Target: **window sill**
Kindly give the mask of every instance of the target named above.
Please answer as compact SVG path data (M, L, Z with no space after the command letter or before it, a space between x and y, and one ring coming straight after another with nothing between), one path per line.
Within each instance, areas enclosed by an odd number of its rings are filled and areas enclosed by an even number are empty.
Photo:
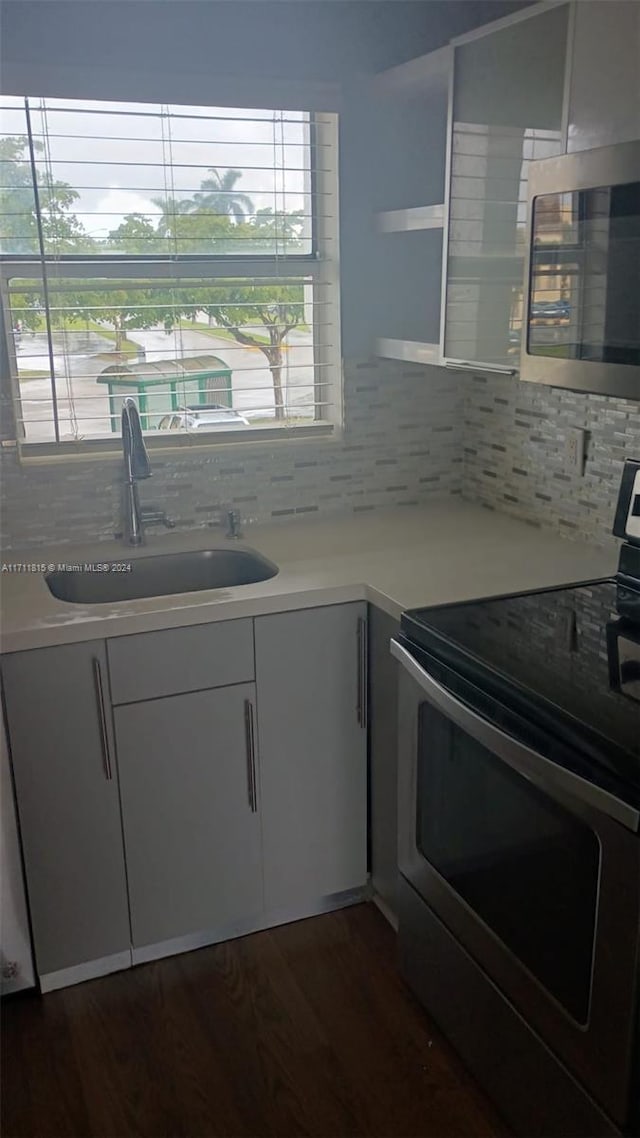
M308 440L335 439L338 434L336 425L325 422L317 422L307 426L254 428L247 431L212 432L200 435L188 434L173 434L163 439L155 435L145 436L145 444L150 455L202 454L235 447L251 448L274 444L278 446ZM3 443L3 448L16 449L21 465L40 465L84 461L103 460L122 461L122 440L117 436L112 439L101 439L53 443Z

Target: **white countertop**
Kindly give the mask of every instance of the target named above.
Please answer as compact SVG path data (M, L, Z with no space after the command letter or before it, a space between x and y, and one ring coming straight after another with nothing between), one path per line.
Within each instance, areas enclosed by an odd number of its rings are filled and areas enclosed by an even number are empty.
M5 652L362 599L368 600L394 617L411 608L609 576L616 572L616 551L569 541L506 516L451 497L424 506L277 525L249 527L243 542L230 542L214 529L149 536L146 546L133 550L118 542L59 546L22 554L12 551L2 559L5 564L100 562L110 560L128 561L158 553L227 547L256 549L279 566L279 573L269 581L239 587L125 601L115 604L79 605L56 600L50 593L41 572L2 572L0 648Z

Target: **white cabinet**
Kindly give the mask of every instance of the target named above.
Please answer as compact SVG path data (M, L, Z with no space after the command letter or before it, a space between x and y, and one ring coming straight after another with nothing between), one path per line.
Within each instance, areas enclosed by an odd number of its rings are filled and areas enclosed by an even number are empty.
M330 908L358 898L367 882L367 719L366 605L357 603L190 627L13 654L3 660L2 669L38 975L44 990Z
M573 152L640 139L640 3L634 0L580 0L575 5L575 17L571 71L567 149Z
M379 197L375 239L378 265L376 314L378 354L418 362L480 367L509 373L518 369L523 312L527 176L530 161L559 154L564 150L569 2L512 15L453 41L451 45L389 71L376 79L372 94L377 130L371 134Z
M446 266L446 296L443 333L443 355L449 362L485 364L489 370L514 370L518 369L523 315L523 283L525 250L527 175L530 161L563 152L563 102L569 4L564 4L491 30L490 26L458 42L455 49Z
M367 879L366 668L366 605L356 603L256 618L255 623L255 681L118 705L114 711L131 916L134 962L242 933L265 924L315 911L335 895L363 888ZM232 657L239 675L247 673L246 653L241 653L246 621L211 627L208 635L222 644L233 632L237 640ZM110 658L130 651L125 641ZM141 635L135 651L147 650Z
M355 603L260 617L255 620L256 672L261 783L265 909L300 914L307 905L312 912L323 899L352 890L361 890L367 880L366 604Z
M523 285L526 245L528 175L531 161L640 138L640 4L635 0L569 0L548 6L536 5L452 41L451 45L385 73L374 81L371 107L376 129L371 131L372 169L376 171L376 295L370 306L375 313L377 354L424 363L445 362L453 367L512 373L518 372L523 321ZM438 265L436 251L444 245L443 265Z
M373 125L371 131L370 178L373 188L374 225L370 241L374 242L377 262L375 308L376 351L380 355L417 362L439 362L442 244L444 216L447 120L452 51L446 47L379 75L372 84L370 96Z
M252 681L254 676L253 626L250 618L155 631L111 639L107 641L112 702L116 705Z
M198 936L203 944L223 939L256 925L263 908L259 803L256 772L257 765L251 726L255 705L255 689L252 683L165 697L117 707L114 712L130 905L134 962L195 946Z
M5 700L37 970L44 991L130 965L130 933L117 775L108 702L105 646L103 640L10 654L2 662Z
M0 714L0 958L2 962L2 973L0 977L0 995L6 995L34 985L35 981L25 888L17 828L17 823L5 732L4 717Z

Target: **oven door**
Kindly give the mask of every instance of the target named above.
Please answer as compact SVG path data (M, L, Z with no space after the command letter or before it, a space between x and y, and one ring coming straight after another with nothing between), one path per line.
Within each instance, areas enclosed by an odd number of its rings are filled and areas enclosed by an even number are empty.
M627 1119L634 1024L639 907L638 811L549 757L557 757L557 743L533 749L504 724L510 719L504 708L500 728L473 708L474 696L482 693L428 655L394 640L390 649L401 664L399 703L399 871L530 1025L617 1122Z

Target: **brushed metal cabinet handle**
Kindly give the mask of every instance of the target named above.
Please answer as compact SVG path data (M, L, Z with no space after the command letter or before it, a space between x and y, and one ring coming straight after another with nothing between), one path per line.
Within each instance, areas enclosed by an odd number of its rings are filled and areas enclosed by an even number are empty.
M255 734L254 729L253 706L251 701L247 699L244 706L245 710L245 738L246 744L247 766L248 800L252 813L257 813L256 769L255 760Z
M94 683L100 726L101 742L104 774L107 781L111 781L113 777L107 729L101 666L98 658L92 657Z
M257 799L257 785L256 762L256 749L255 726L253 706L250 702L250 724L251 746L252 786L253 784L253 812L257 813L258 808Z

